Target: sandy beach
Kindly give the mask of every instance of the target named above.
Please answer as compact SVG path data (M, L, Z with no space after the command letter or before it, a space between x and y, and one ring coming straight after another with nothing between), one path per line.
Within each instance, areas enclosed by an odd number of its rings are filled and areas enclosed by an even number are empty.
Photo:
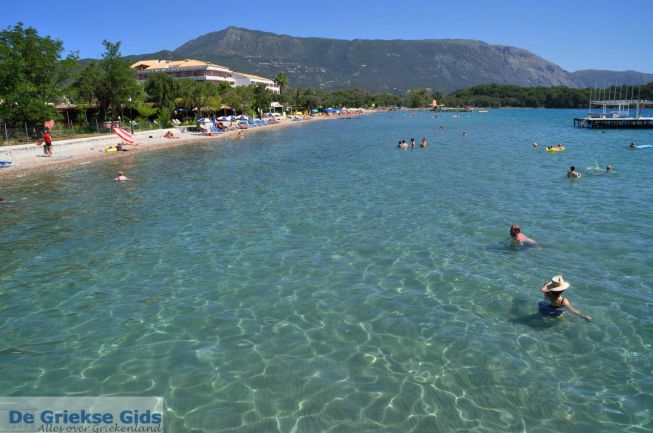
M34 143L0 147L0 161L10 161L16 165L0 169L0 180L9 180L43 172L49 170L73 167L78 165L119 158L143 152L159 150L170 147L208 141L234 139L241 133L246 135L293 125L299 125L309 122L330 119L323 117L318 117L296 122L289 119L279 119L279 123L243 130L231 130L219 135L208 136L195 132L182 132L177 128L171 128L134 133L134 145L128 145L129 152L104 152L105 147L114 146L122 141L114 133L95 137L53 141L53 157L43 157L43 147ZM162 136L168 131L172 131L177 138L169 139Z

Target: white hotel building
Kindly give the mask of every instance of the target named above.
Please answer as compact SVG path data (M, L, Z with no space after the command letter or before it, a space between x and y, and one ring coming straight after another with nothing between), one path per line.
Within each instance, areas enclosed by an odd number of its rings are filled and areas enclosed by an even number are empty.
M150 75L161 73L165 73L176 79L184 79L182 78L218 83L223 82L227 83L231 86L247 86L251 84L264 84L266 88L274 93L280 93L280 89L273 80L249 74L234 72L226 67L207 62L188 59L176 61L162 60L145 60L139 61L131 65L132 69L136 69L139 82L144 82Z

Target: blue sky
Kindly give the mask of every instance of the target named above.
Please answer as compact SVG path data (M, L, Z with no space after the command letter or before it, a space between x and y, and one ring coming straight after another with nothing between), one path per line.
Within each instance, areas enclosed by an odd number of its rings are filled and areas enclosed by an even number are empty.
M75 0L49 1L27 0L20 1L4 0L0 10L0 27L4 29L21 21L38 29L40 34L53 36L63 41L66 50L78 50L81 57L98 57L102 51L101 40L122 41L122 54L140 54L175 48L188 41L208 32L220 30L231 25L297 36L312 36L345 39L427 39L457 38L482 40L489 43L514 46L526 49L570 71L584 69L634 70L653 73L653 52L650 48L653 0L593 1L557 0L468 0L446 1L328 0L323 2L314 0L220 1L117 0L100 2Z

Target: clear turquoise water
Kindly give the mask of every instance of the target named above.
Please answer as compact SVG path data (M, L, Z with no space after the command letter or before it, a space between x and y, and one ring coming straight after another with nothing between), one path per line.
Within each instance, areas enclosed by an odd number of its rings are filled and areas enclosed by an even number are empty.
M167 432L646 432L653 431L652 282L653 149L627 150L626 143L653 144L653 131L596 131L573 129L571 119L582 112L559 110L493 110L486 114L448 115L389 113L352 120L321 122L251 135L242 140L180 147L5 183L0 193L13 202L0 207L0 270L0 388L3 395L164 395L167 408ZM538 287L558 272L573 284L567 295L574 305L595 319L591 325L574 316L547 320L537 315ZM541 246L522 250L511 247L507 233L514 222ZM427 137L428 150L398 151L397 140ZM547 154L542 147L560 142L568 147L563 154ZM563 175L573 163L585 176L572 182ZM592 174L589 166L613 164L614 174ZM122 168L133 181L121 184L109 181Z

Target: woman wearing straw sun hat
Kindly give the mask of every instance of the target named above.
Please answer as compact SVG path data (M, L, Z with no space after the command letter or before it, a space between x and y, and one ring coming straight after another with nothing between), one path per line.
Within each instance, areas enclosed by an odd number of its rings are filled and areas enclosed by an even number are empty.
M556 275L543 286L540 290L544 295L546 300L539 303L539 309L542 314L556 317L561 315L566 309L588 321L592 321L592 317L582 314L580 311L573 307L567 298L563 296L563 292L569 288L570 284L565 281L561 275Z

